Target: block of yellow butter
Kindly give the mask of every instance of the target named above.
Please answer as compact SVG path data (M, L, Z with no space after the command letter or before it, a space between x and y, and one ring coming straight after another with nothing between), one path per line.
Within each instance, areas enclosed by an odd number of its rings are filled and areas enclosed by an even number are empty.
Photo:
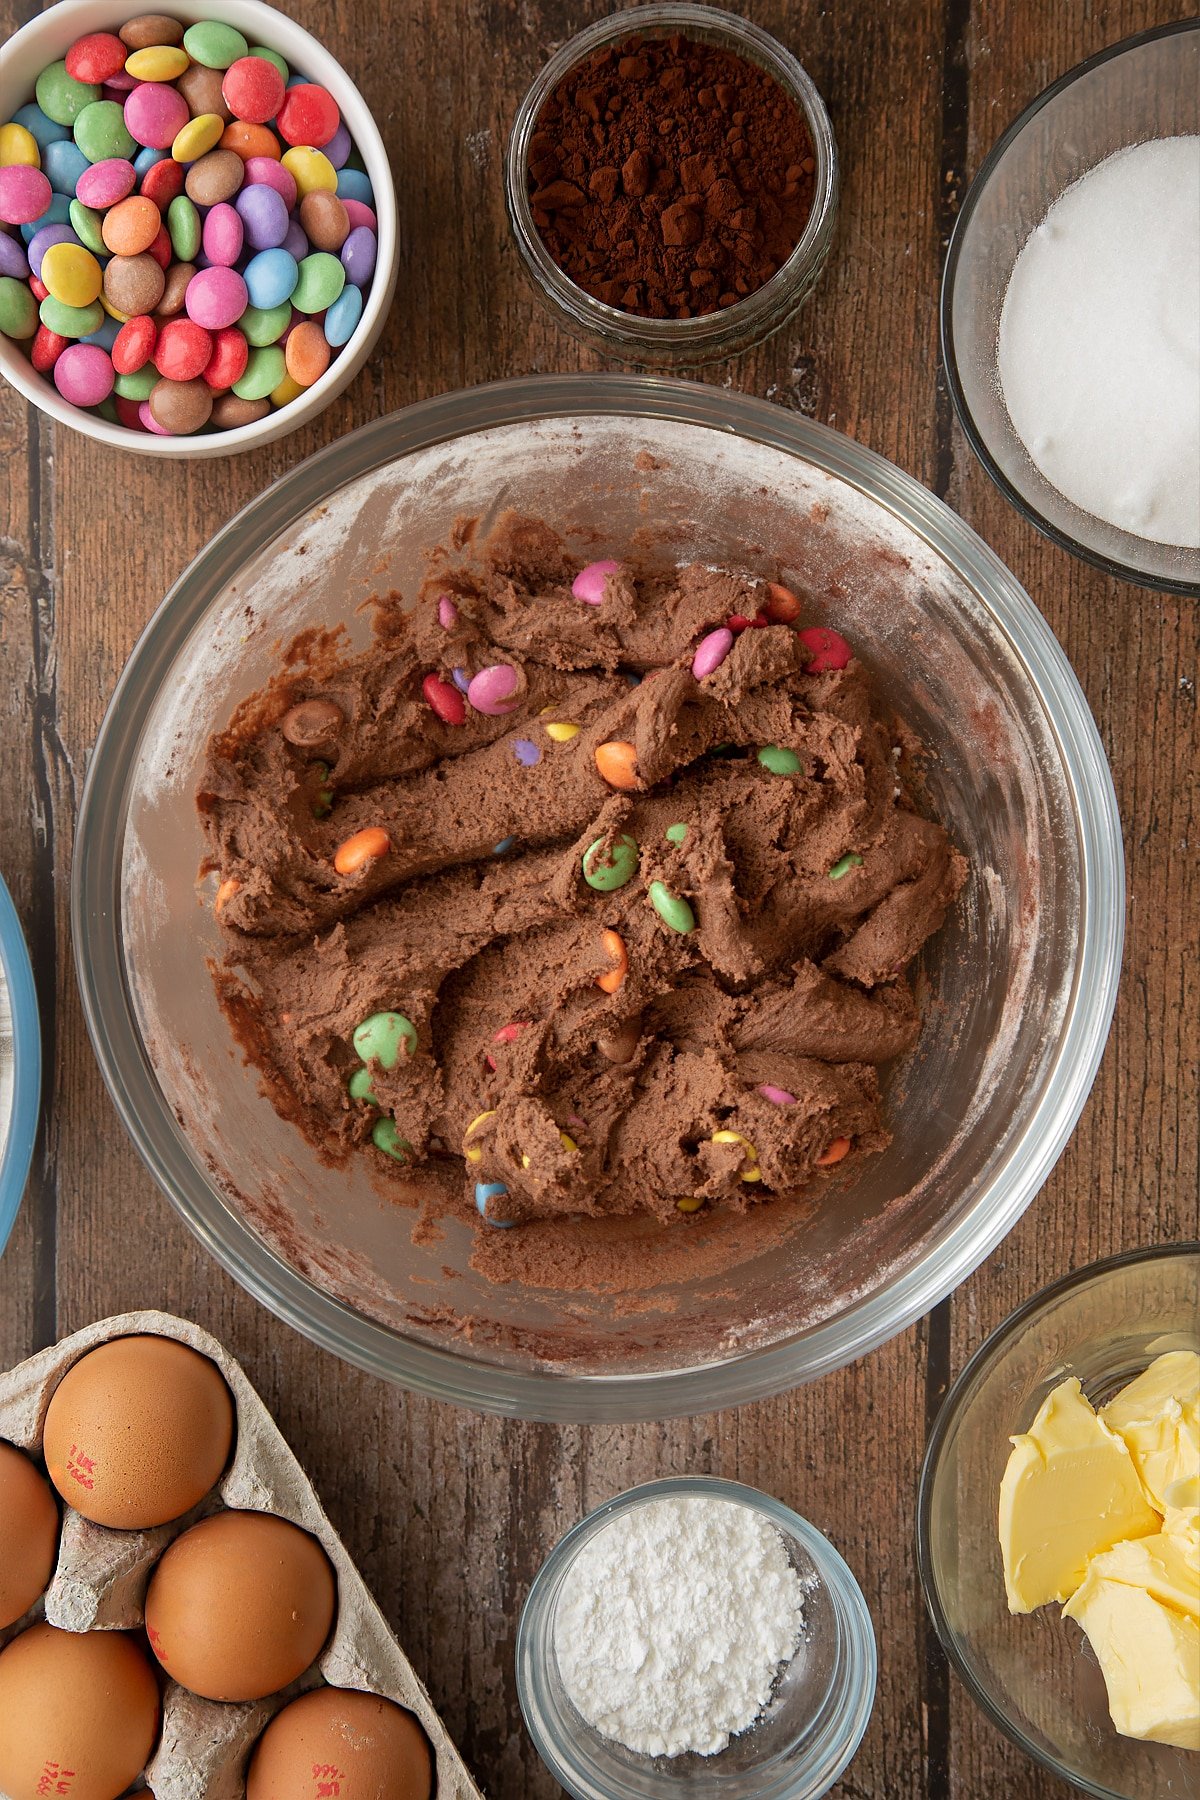
M1101 1419L1124 1440L1138 1470L1149 1501L1162 1514L1168 1509L1168 1490L1183 1481L1200 1485L1200 1352L1176 1351L1161 1354L1143 1373L1125 1386L1100 1412Z
M1104 1676L1112 1722L1121 1735L1200 1751L1200 1582L1169 1534L1123 1543L1093 1558L1082 1583L1065 1606L1063 1615L1077 1620L1086 1633Z
M1141 1538L1161 1531L1160 1517L1147 1502L1139 1475L1124 1440L1099 1417L1083 1394L1079 1380L1071 1376L1056 1386L1044 1401L1028 1431L1010 1439L1013 1446L1000 1487L999 1530L1009 1611L1026 1613L1051 1601L1066 1601L1082 1583L1090 1559L1125 1539Z

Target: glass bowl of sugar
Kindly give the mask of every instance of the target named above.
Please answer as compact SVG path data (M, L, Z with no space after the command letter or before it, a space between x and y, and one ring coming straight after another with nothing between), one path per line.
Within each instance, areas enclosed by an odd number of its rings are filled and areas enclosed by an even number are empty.
M644 1484L604 1504L564 1536L536 1576L521 1615L516 1651L518 1693L526 1725L543 1762L573 1800L788 1800L815 1800L834 1785L857 1751L871 1714L878 1668L873 1627L862 1592L845 1562L824 1535L777 1500L744 1485L708 1477L681 1477Z
M1192 18L1124 40L1076 67L1039 96L1005 132L983 163L960 212L949 248L941 304L942 348L950 389L968 441L1001 491L1033 524L1073 553L1118 577L1164 591L1200 594L1200 20Z

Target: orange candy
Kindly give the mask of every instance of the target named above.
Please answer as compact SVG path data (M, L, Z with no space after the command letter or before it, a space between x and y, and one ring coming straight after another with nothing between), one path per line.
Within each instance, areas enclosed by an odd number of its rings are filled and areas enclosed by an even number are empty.
M378 827L367 827L353 834L338 847L334 856L334 867L339 874L350 875L387 855L392 848L387 832Z
M596 985L609 994L616 993L624 981L628 972L629 960L625 944L619 933L611 929L607 929L602 932L601 942L605 953L615 964L614 968L596 979Z
M160 208L151 200L141 195L132 195L111 207L104 217L102 225L102 235L105 247L115 255L134 256L148 251L155 242L161 228Z
M816 1160L816 1167L829 1167L837 1164L848 1154L851 1148L851 1140L844 1136L833 1139L822 1154Z
M238 878L230 876L221 882L216 893L214 908L215 913L219 917L225 905L240 889L242 884Z
M595 761L599 774L610 786L627 791L635 791L638 786L636 751L633 743L618 740L601 743L595 751Z
M800 600L788 589L780 584L771 583L767 585L767 600L762 610L773 623L792 623L799 617L802 609Z
M285 347L285 364L288 375L303 389L313 385L328 368L331 358L331 348L320 325L310 320L297 325L288 335Z
M234 119L227 124L219 141L219 148L233 151L241 157L243 161L256 156L279 160L281 155L279 140L265 125L250 123L242 120Z

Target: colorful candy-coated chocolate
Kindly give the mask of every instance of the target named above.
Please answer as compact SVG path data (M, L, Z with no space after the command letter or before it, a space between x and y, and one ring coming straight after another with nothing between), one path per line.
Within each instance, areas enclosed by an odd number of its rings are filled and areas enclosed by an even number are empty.
M728 627L735 636L748 629L766 628L771 622L762 612L751 618L741 614L731 614L726 621Z
M392 1119L384 1117L377 1120L372 1128L371 1139L376 1148L403 1166L407 1164L411 1154L411 1144L403 1137Z
M692 672L695 679L702 680L712 673L724 662L733 645L734 633L726 627L721 627L710 632L702 638L694 654L692 662Z
M113 364L118 376L134 374L148 363L153 355L157 339L157 326L151 317L144 315L130 320L120 327L111 353Z
M202 227L202 250L209 264L232 269L242 253L245 229L236 208L226 202L220 202L210 206ZM243 303L240 311L245 311L245 290L243 281Z
M510 835L503 838L493 846L492 854L496 856L502 856L508 853L512 848L515 843L515 837Z
M391 842L386 831L379 827L366 827L354 833L340 844L334 854L334 868L340 874L346 876L353 875L387 856L391 849Z
M759 1086L757 1091L772 1104L781 1106L795 1104L797 1097L788 1091L770 1083L764 1083Z
M702 1197L690 1196L684 1196L677 1199L675 1203L677 1210L686 1214L694 1213L701 1209L704 1203Z
M216 332L231 326L241 317L246 305L246 283L234 268L216 265L197 272L186 289L185 304L189 318L209 332Z
M799 617L802 609L800 599L790 590L779 583L768 583L766 590L766 599L762 608L770 622L777 623L791 624Z
M750 1141L740 1134L728 1129L722 1129L711 1134L711 1142L723 1144L735 1144L741 1146L743 1154L743 1162L739 1174L742 1181L748 1183L762 1180L761 1170L758 1165L758 1155L755 1147Z
M247 265L244 272L250 303L261 310L269 310L291 299L297 283L299 272L296 261L284 248L268 248L254 256Z
M67 72L73 79L86 83L103 83L124 68L128 52L126 46L118 36L107 31L88 34L76 40L66 51L64 65Z
M56 299L72 307L87 307L98 299L102 288L102 270L95 256L80 244L65 241L54 243L46 248L37 271L50 294Z
M624 941L618 932L607 928L601 935L601 943L605 954L615 966L596 979L596 985L609 994L617 993L628 973L629 959Z
M10 122L0 127L0 166L22 165L37 168L41 167L41 151L36 139L26 126L16 122Z
M692 932L696 925L695 915L689 903L662 882L657 880L650 883L648 890L648 898L656 913L670 929L682 935Z
M376 1061L386 1070L392 1070L400 1060L402 1047L408 1057L415 1056L418 1045L418 1035L415 1027L407 1017L396 1012L386 1011L373 1014L355 1028L352 1041L356 1052L364 1062Z
M688 825L683 822L676 822L667 827L664 835L667 840L676 845L680 845L685 841L688 834Z
M288 88L276 119L279 134L289 145L322 148L332 140L341 121L338 105L328 90L317 84L303 82Z
M475 1204L480 1216L491 1226L502 1229L508 1229L513 1222L493 1216L489 1211L490 1203L507 1195L508 1190L504 1183L497 1182L477 1182L475 1186Z
M422 681L422 691L429 706L442 721L453 726L460 726L465 722L466 708L462 695L453 685L435 674L430 673Z
M76 119L85 106L100 100L102 92L101 84L76 80L68 72L64 61L58 61L43 69L35 82L35 96L37 104L46 116L57 124L72 128Z
M80 176L75 189L76 197L91 209L103 210L115 205L133 193L137 178L133 163L126 158L107 158L90 165Z
M600 559L585 566L574 578L571 590L574 597L588 604L598 605L603 601L608 580L620 570L620 563L611 559Z
M833 1139L823 1152L816 1160L816 1167L829 1167L841 1162L848 1154L852 1146L852 1140L844 1135Z
M78 308L57 300L47 292L46 298L41 301L38 311L40 322L60 335L75 340L86 338L99 329L104 322L104 312L98 301Z
M187 381L200 377L212 356L213 341L209 332L191 319L171 319L161 327L154 351L154 362L161 376L174 381Z
M799 641L810 654L805 673L818 674L845 668L852 659L853 651L847 640L838 633L826 627L807 627L797 634Z
M362 225L350 230L341 246L339 256L346 280L360 288L368 286L374 273L377 253L377 240L374 232Z
M351 1098L379 1106L380 1102L373 1089L371 1072L368 1068L363 1067L354 1071L350 1077L347 1086Z
M565 743L570 741L580 733L581 727L573 722L559 721L554 721L545 726L546 733L554 743Z
M362 316L364 305L362 289L348 284L340 296L326 312L323 327L326 338L332 347L338 348L349 342Z
M4 232L0 232L0 277L8 277L19 281L28 279L30 271L27 253L18 239Z
M493 1036L493 1043L511 1043L516 1041L522 1031L526 1029L529 1021L513 1021L498 1029ZM489 1053L485 1057L485 1061L489 1069L494 1071L497 1065L493 1056Z
M133 89L124 102L124 122L132 138L141 145L156 150L169 151L190 118L190 112L186 101L178 89L163 83L147 82Z
M638 784L636 749L632 743L621 740L613 740L601 744L595 749L594 758L597 769L602 779L612 787L625 791L636 791Z
M458 609L448 595L441 595L438 601L438 615L439 623L445 631L453 629L458 620Z
M509 663L498 663L484 668L472 677L467 688L467 699L475 710L487 716L502 716L512 711L519 703L521 680L519 669Z
M249 347L244 336L235 325L218 330L214 335L212 356L202 372L206 383L215 393L230 389L244 372L249 357Z
M519 764L524 767L534 767L541 761L542 753L540 748L533 740L521 737L514 740L513 745L514 756Z
M270 346L251 348L244 373L233 385L233 392L242 399L251 400L267 398L277 389L286 372L284 351L274 344Z
M625 886L637 873L639 862L639 848L636 840L630 834L622 834L610 846L602 836L591 842L582 859L582 867L585 883L599 892L613 892Z
M295 146L284 152L280 160L295 181L298 194L302 198L310 193L321 190L338 192L339 174L319 149L307 146Z
M802 765L799 756L789 748L768 744L757 751L757 761L771 773L779 775L789 775L799 773Z
M863 865L863 857L855 852L848 852L832 866L828 872L829 880L840 880L854 867Z
M33 338L30 353L30 359L33 366L39 373L49 373L62 353L68 346L68 340L51 331L39 323Z
M480 1126L488 1119L494 1116L494 1109L489 1109L481 1112L473 1118L467 1127L464 1135L463 1154L466 1161L470 1163L481 1163L483 1153L481 1148L471 1145L469 1141Z
M40 169L18 164L0 168L0 223L22 225L39 220L50 206L53 197L50 181Z
M222 95L232 114L250 123L265 125L274 119L284 101L286 89L285 78L274 64L261 56L248 55L237 59L225 70L222 85Z
M213 20L203 20L188 27L183 34L183 47L194 61L212 69L226 70L235 62L249 54L249 46L243 34L233 26Z
M137 152L137 143L125 122L123 104L113 99L100 99L83 108L74 122L73 131L76 146L89 163L115 158L129 159ZM80 169L70 184L72 190Z

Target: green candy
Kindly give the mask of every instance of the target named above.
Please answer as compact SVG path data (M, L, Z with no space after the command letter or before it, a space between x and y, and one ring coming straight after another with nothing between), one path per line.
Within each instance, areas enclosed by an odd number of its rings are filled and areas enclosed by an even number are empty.
M36 334L39 320L38 304L27 283L13 276L0 277L0 333L11 339L21 341L32 338Z
M77 81L67 73L65 62L59 61L42 70L35 83L35 98L41 109L55 124L71 127L84 108L103 99L101 85Z
M50 296L41 302L39 313L40 321L50 330L65 338L80 339L89 336L101 328L105 317L104 310L98 300L84 307L72 307Z
M183 47L194 61L216 70L225 70L234 62L250 54L247 40L237 28L212 20L203 20L189 27L183 35Z
M299 312L313 314L324 310L337 300L345 285L346 271L339 258L330 253L318 251L305 257L299 262L297 284L290 298L292 306Z
M277 345L251 349L244 373L233 386L233 392L240 398L252 400L267 398L280 383L286 372L284 353Z
M372 1129L372 1141L377 1149L403 1165L407 1163L411 1149L411 1144L400 1135L394 1121L390 1118L385 1117L377 1120Z
M291 305L289 300L273 308L263 309L248 305L238 322L238 327L252 347L264 347L274 344L286 329L291 317Z
M173 253L179 261L191 262L200 249L202 232L201 222L198 210L187 194L177 194L167 207L167 226Z
M348 1083L348 1092L353 1099L365 1101L376 1106L381 1105L373 1089L370 1069L363 1067L355 1071L351 1076Z
M696 922L694 913L688 902L676 894L660 881L654 881L649 886L648 895L654 910L668 927L679 934L689 933L695 928Z
M393 1069L400 1057L401 1043L407 1044L409 1057L416 1055L418 1040L416 1029L408 1018L395 1012L379 1012L366 1019L355 1029L352 1040L355 1050L364 1062L376 1061L386 1070Z
M757 750L757 761L772 774L786 775L799 773L801 767L801 762L797 754L790 749L773 745L769 745Z
M847 874L851 868L863 865L863 856L853 852L848 852L833 865L828 872L829 880L839 880Z
M76 145L91 163L113 158L132 159L139 147L125 125L122 107L115 102L101 99L88 104L78 114L74 122L73 133Z
M680 845L685 841L688 833L688 827L686 823L679 822L668 826L665 833L665 838L673 844Z
M77 199L72 199L69 206L70 225L86 248L94 254L107 257L109 253L103 239L101 214Z
M286 84L290 75L289 67L285 60L277 51L261 45L256 45L250 47L249 54L271 63L278 70Z
M329 781L330 770L328 764L320 761L313 764L313 770L318 775L319 783L313 807L313 817L318 820L327 817L332 809L334 798L334 790Z
M116 374L113 391L120 397L140 402L147 399L160 378L155 365L151 362L132 374Z
M109 396L94 409L97 414L111 424L120 425L120 420L113 401Z
M597 891L606 892L614 891L626 885L638 871L639 851L636 839L624 833L605 856L603 838L598 838L589 846L582 859L583 876L588 885Z

